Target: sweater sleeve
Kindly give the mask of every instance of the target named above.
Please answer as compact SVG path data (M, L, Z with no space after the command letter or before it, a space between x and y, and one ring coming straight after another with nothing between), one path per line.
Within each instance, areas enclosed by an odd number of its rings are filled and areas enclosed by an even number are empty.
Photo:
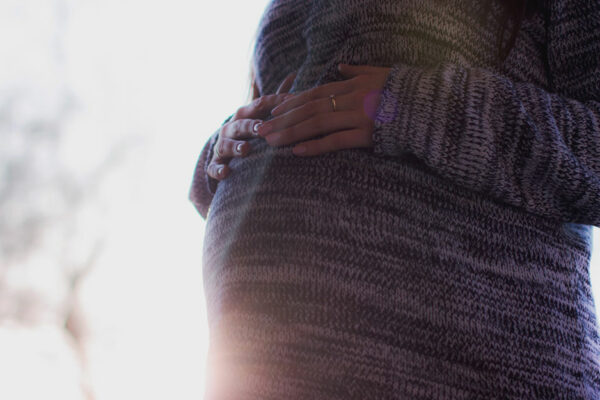
M576 100L546 91L536 85L525 82L514 82L505 76L480 68L465 68L447 62L434 67L423 68L394 63L386 81L375 117L375 129L373 134L374 152L381 155L396 156L406 152L412 153L441 175L457 184L541 216L562 221L600 226L600 75L596 74L594 98Z
M206 173L208 165L212 159L214 146L217 141L221 127L233 117L233 113L224 121L219 129L212 134L205 144L201 152L195 168L192 184L189 192L188 197L202 217L206 220L211 202L217 188L218 180L211 177Z

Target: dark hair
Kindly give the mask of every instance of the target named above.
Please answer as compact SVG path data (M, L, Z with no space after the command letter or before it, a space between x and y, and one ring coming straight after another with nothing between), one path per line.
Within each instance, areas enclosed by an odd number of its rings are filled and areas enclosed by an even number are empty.
M546 0L501 0L505 10L501 24L501 31L498 36L498 44L499 64L502 64L507 57L515 43L518 34L522 24L523 20L531 18L536 11L544 12L546 5ZM508 41L503 45L504 32L505 32L508 26L508 21L511 17L513 20L513 28ZM495 0L491 0L487 2L490 3Z

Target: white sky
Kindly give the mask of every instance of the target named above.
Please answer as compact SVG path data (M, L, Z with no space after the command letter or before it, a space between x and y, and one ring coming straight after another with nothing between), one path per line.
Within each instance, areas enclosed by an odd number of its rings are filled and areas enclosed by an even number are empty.
M83 178L111 152L120 149L125 151L119 172L112 174L97 191L98 200L107 215L99 221L92 216L90 224L108 235L105 251L80 291L83 308L89 316L88 344L92 383L98 400L141 399L200 399L207 339L202 286L201 255L204 223L187 198L195 163L206 140L225 118L246 102L251 41L267 0L221 1L183 0L59 0L0 0L0 57L12 62L0 69L0 93L24 82L40 90L39 103L31 106L38 112L55 113L56 94L66 85L77 107L64 127L65 140L58 151L62 163L79 174ZM596 253L591 267L594 287L600 287L597 281L599 257ZM31 395L10 393L12 399L40 399L34 388ZM55 44L50 38L58 31L65 42ZM57 64L52 46L58 46L61 59ZM10 343L0 329L0 345ZM39 367L39 376L45 376L51 368ZM51 398L45 386L40 388L45 398ZM0 372L11 368L0 362ZM596 233L595 248L600 249Z
M0 58L6 61L0 69L0 96L22 88L30 94L20 117L24 119L56 114L67 92L75 106L62 130L61 146L57 149L61 164L83 180L110 154L117 156L118 168L93 192L103 217L83 213L80 223L106 234L105 250L79 292L88 321L87 343L92 385L98 400L139 399L200 399L207 342L201 264L203 221L187 198L196 160L206 140L226 117L246 102L251 41L267 0L209 2L198 0L0 0ZM49 398L74 399L73 362L63 336L55 329L7 327L0 326L0 368L3 378L15 377L0 387L0 397L13 400ZM42 278L37 273L25 275L32 287L38 287ZM39 267L27 269L39 272L45 265Z
M85 103L81 115L70 128L73 136L85 132L71 153L73 166L85 164L103 139L112 143L120 137L133 135L144 143L145 152L136 157L127 174L115 178L105 192L112 196L109 250L82 289L84 307L93 320L90 360L94 385L99 399L200 399L202 394L203 365L208 335L206 331L201 276L203 221L186 198L196 160L206 140L228 115L246 102L251 41L267 1L197 1L98 0L77 2L70 8L68 37L69 81Z

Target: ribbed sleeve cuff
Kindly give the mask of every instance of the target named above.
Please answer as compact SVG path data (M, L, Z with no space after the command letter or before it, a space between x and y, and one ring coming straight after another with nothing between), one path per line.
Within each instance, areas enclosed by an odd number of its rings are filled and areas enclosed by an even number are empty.
M447 62L438 66L426 67L416 67L400 64L394 64L384 85L381 100L375 115L375 128L373 133L374 153L389 156L397 156L407 152L414 154L432 168L448 167L452 160L457 160L458 143L466 138L464 134L465 114L465 87L464 76L459 68Z
M449 63L444 63L431 67L414 67L403 65L394 65L384 86L380 104L375 116L375 129L373 134L374 152L383 155L396 156L404 152L412 153L436 171L462 185L481 192L489 192L493 183L492 152L494 144L494 132L484 123L482 113L489 113L493 119L493 112L489 110L490 97L490 89L493 79L487 78L490 74L478 69L469 69Z
M373 150L375 154L394 156L410 151L409 146L411 142L409 135L408 125L409 121L407 109L408 96L405 95L410 86L411 77L417 72L406 65L394 64L391 69L383 88L380 102L375 115L373 138Z

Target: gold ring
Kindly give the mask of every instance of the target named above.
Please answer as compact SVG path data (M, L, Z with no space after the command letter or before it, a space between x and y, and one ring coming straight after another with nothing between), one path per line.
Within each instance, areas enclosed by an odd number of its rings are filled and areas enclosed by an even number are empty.
M333 111L334 113L336 110L336 104L335 95L333 94L332 93L329 97L330 99Z

